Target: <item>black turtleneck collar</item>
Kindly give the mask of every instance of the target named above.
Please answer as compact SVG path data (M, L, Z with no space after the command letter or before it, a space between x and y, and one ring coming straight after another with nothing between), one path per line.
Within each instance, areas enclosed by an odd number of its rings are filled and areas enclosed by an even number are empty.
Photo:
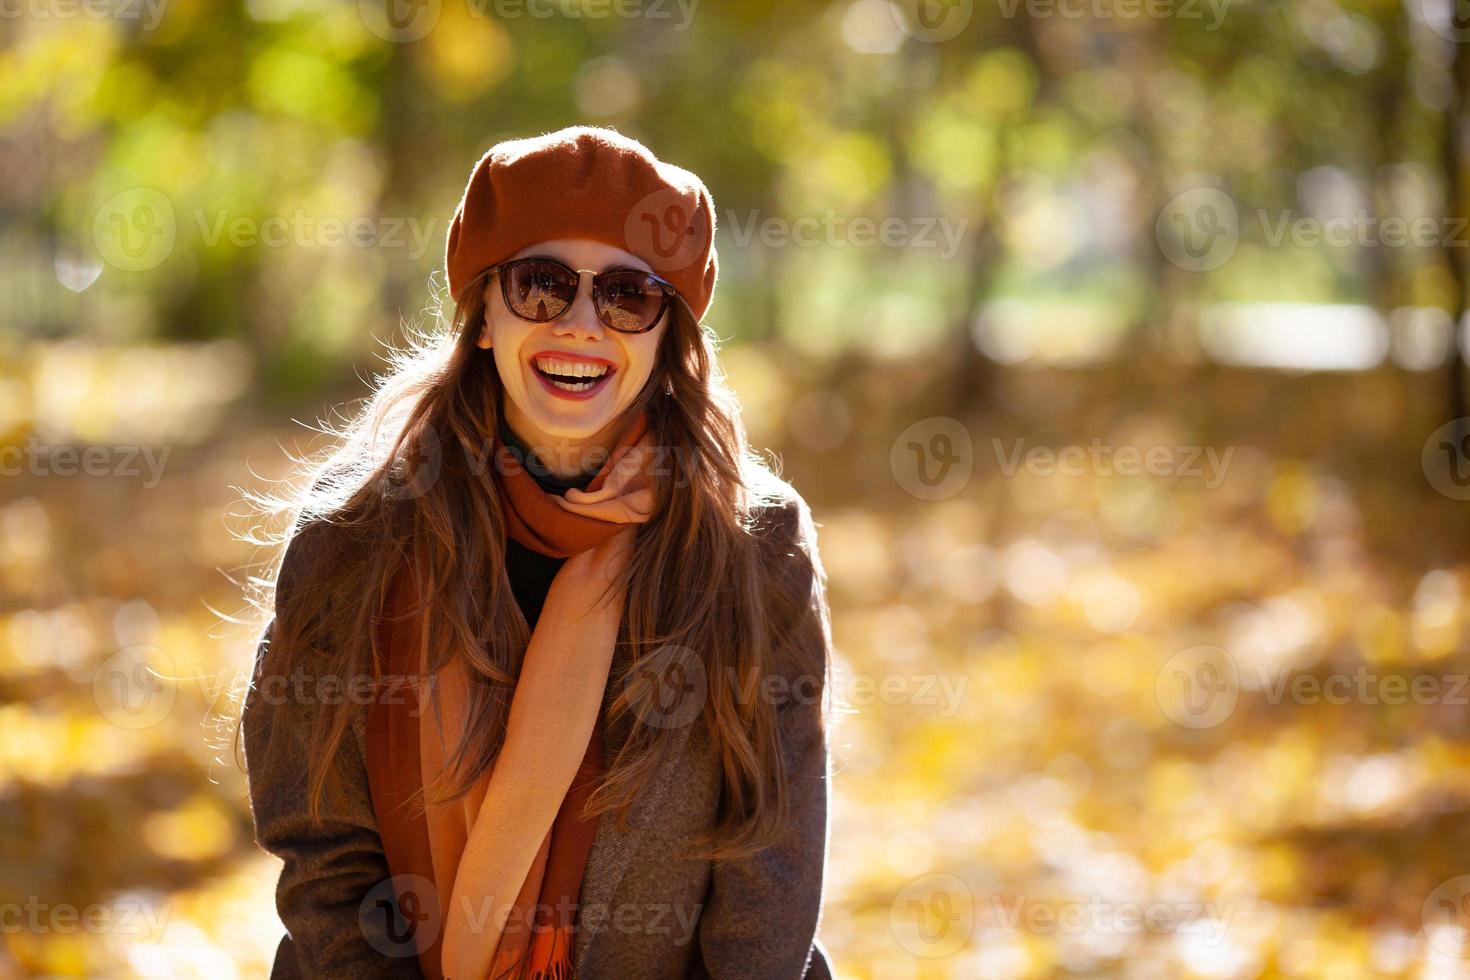
M499 424L499 436L516 459L546 492L560 496L570 489L585 489L595 477L599 470L568 478L560 477L554 474L540 462L536 455L524 441L512 431L502 413Z

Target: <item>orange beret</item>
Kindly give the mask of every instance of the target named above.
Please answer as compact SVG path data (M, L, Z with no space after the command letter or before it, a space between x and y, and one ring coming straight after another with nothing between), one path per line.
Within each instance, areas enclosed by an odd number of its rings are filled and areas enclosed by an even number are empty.
M493 146L475 166L448 232L446 266L451 295L456 296L481 273L534 243L563 238L588 238L617 246L643 259L658 274L672 283L698 319L702 318L712 298L719 270L714 238L716 220L711 194L696 174L660 160L637 141L606 128L575 126L535 137L504 141Z

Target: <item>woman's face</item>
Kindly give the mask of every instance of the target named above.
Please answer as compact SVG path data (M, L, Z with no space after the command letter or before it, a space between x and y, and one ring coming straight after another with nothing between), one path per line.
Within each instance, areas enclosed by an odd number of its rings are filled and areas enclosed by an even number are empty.
M528 322L514 315L505 307L498 275L488 279L485 295L486 319L477 346L492 350L505 393L504 410L511 429L531 446L566 440L580 441L616 435L603 431L638 396L652 373L670 314L666 311L654 329L638 334L615 331L600 322L593 307L591 276L583 276L574 304L558 319L543 323ZM556 258L572 268L601 272L614 266L653 271L642 259L613 245L586 239L559 239L528 246L509 258L536 256ZM589 378L605 368L605 375L589 390L575 391L546 377L547 372L564 375L570 371Z

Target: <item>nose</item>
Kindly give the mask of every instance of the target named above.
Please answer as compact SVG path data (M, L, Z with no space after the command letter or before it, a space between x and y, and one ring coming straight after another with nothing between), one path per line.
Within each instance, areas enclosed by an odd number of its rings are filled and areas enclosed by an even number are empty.
M587 270L579 270L579 284L576 296L567 311L552 324L554 334L580 340L601 340L605 334L605 328L597 316L592 296L591 272Z

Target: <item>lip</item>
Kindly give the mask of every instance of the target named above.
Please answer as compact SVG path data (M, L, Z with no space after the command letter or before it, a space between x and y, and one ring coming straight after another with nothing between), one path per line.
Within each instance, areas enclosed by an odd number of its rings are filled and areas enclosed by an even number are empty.
M618 369L610 360L601 357L550 350L536 352L528 358L527 367L546 392L558 398L574 401L584 401L593 398L606 388ZM583 392L572 392L556 387L538 370L534 362L540 357L552 357L574 362L607 365L608 372L591 388Z
M565 360L585 363L602 364L613 370L617 369L614 362L606 358L591 355L553 350L543 350L533 353L529 358L531 362L542 357L552 357Z

